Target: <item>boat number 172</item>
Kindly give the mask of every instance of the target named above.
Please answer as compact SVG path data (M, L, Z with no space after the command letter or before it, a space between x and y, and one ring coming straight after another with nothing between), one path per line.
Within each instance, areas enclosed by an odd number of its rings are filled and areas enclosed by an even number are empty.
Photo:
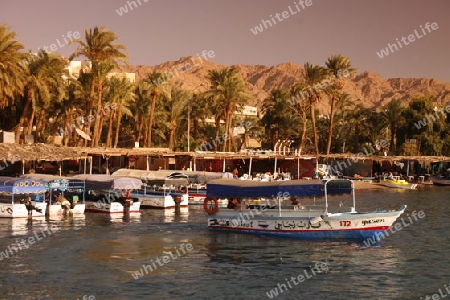
M340 226L351 226L351 221L340 221Z

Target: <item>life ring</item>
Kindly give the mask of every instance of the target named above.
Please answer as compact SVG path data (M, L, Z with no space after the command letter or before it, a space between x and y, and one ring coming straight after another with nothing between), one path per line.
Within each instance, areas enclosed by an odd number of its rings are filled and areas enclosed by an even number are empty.
M180 186L178 189L179 192L183 194L184 194L188 193L188 189L187 186Z
M216 214L219 208L218 200L215 198L205 198L204 200L203 207L206 213L210 214L211 215Z

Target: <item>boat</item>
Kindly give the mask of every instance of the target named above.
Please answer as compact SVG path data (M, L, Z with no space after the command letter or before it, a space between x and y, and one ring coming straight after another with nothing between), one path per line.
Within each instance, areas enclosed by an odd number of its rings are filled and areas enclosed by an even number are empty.
M85 184L85 211L90 212L116 214L127 213L138 213L140 210L140 203L138 198L131 196L131 191L140 189L143 184L141 180L134 178L123 177L100 174L80 174L72 177L73 179L84 180Z
M187 187L188 183L188 176L179 171L164 170L150 171L134 169L119 169L112 174L113 177L118 176L122 176L142 180L143 184L141 188L132 191L131 196L139 199L142 208L174 209L178 205L181 207L188 207L188 191Z
M202 205L204 200L206 196L207 183L212 180L219 179L223 177L223 173L216 172L198 171L184 171L182 172L188 176L189 183L188 188L188 201L189 205ZM226 206L228 201L223 201L224 206Z
M0 179L0 218L17 218L40 217L45 217L46 203L43 201L46 188L44 181L3 176Z
M450 186L450 174L446 174L442 176L435 176L431 177L431 182L434 184L432 185L443 186Z
M25 174L20 177L35 180L40 180L46 183L46 194L49 198L44 200L47 202L46 215L50 217L66 215L83 215L85 211L84 194L85 186L85 182L86 181L69 177L58 176L46 174L39 174L35 173L31 174Z
M342 176L343 179L345 179L359 181L371 181L375 180L375 177L373 176L368 177L366 176L361 176L357 174L353 175L355 176Z
M380 180L379 184L387 187L405 189L416 189L417 185L416 183L409 183L408 181L400 179L400 177L398 176L393 176L393 178L391 179L385 178Z
M360 213L356 211L354 185L353 181L342 179L333 179L324 181L310 180L296 180L276 182L264 182L217 180L208 183L207 196L204 202L204 209L207 214L207 226L211 229L306 239L353 239L360 240L369 239L384 233L405 210L407 205L402 206L399 210L389 210ZM236 209L222 209L218 207L216 199L221 197L236 198L242 200ZM332 207L327 199L331 196L346 199L337 207ZM285 204L286 201L298 201L299 198L303 204L295 203ZM307 199L311 204L305 205ZM315 197L321 197L320 201Z

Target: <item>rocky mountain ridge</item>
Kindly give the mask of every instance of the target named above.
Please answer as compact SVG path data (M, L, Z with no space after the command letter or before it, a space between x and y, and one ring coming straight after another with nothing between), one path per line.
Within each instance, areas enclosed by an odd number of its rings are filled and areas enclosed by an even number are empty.
M375 73L369 71L365 71L345 80L346 82L344 91L348 93L356 104L371 109L378 109L396 98L404 99L406 102L415 97L433 95L435 99L435 105L440 107L450 104L450 83L446 83L434 78L392 78L386 79ZM146 77L148 73L155 71L172 74L170 81L193 92L199 92L206 89L208 82L207 77L209 69L220 69L228 66L218 64L197 56L183 57L176 61L170 61L154 66L126 66L123 71L136 73L136 80ZM304 71L303 67L297 64L288 62L273 66L236 64L250 91L255 97L253 105L259 107L264 99L268 96L271 90L275 88L288 88L295 82L301 80ZM322 114L326 114L328 109L328 101L323 100L318 107Z

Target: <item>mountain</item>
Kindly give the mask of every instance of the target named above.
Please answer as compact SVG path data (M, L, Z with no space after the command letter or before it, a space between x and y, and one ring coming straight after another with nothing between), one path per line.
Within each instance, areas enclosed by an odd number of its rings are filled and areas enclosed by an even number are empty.
M386 79L373 72L365 71L347 79L344 91L351 95L355 103L366 108L377 109L385 105L395 98L403 99L407 102L414 97L433 95L437 106L445 106L450 104L450 83L445 83L437 79L419 78L394 78ZM195 92L205 91L208 83L207 77L209 69L220 69L228 66L218 64L197 56L183 57L176 61L170 61L154 66L128 66L123 68L124 71L136 73L136 79L141 79L146 77L148 73L155 71L172 74L170 81L182 87ZM255 97L254 105L258 108L273 88L288 88L296 81L301 81L302 75L304 71L303 67L297 64L288 62L274 66L254 65L247 65L237 64L250 91ZM326 114L328 109L328 102L325 98L318 107L322 114Z

